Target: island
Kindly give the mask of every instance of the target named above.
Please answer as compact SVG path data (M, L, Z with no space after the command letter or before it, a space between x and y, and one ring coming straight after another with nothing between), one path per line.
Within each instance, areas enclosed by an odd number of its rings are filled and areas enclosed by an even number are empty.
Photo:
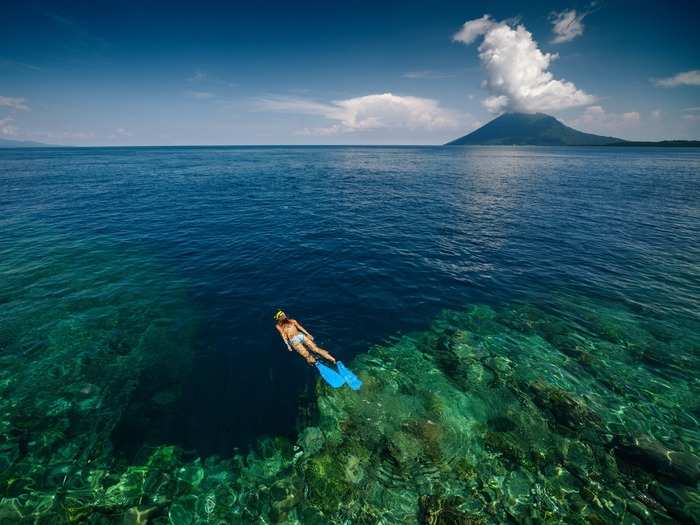
M525 145L548 146L635 146L674 147L700 147L700 141L674 140L668 140L656 142L650 141L628 141L620 138L605 136L582 132L567 126L554 117L543 113L521 113L514 112L502 114L476 130L444 145L449 146L482 145Z

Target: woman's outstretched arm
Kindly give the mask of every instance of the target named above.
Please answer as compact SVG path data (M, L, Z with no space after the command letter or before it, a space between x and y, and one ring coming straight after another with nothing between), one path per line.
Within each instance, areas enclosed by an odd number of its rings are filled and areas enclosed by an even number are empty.
M280 336L284 342L287 347L288 351L292 352L292 349L284 333L280 327L278 326L276 326L277 331L279 332Z

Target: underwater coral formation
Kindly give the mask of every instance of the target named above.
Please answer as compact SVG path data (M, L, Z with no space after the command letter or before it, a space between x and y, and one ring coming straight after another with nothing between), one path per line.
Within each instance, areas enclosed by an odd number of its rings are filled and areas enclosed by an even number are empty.
M116 461L105 438L117 421L130 380L125 371L143 367L140 346L149 343L153 326L145 327L140 341L113 342L106 334L104 340L86 343L72 325L58 326L46 345L95 345L108 357L109 378L100 382L86 361L67 384L65 370L53 370L58 360L46 363L38 374L47 375L58 394L29 400L19 378L35 379L4 367L0 377L2 422L0 446L0 523L172 524L219 523L379 524L420 523L431 525L507 523L700 523L700 407L699 403L700 331L689 319L680 324L581 298L575 306L545 311L530 305L472 306L462 311L446 311L423 332L407 335L390 345L372 347L352 364L365 384L360 392L317 385L315 423L300 430L296 444L281 438L264 438L255 451L227 458L192 458L168 443L155 448L143 464L129 465Z

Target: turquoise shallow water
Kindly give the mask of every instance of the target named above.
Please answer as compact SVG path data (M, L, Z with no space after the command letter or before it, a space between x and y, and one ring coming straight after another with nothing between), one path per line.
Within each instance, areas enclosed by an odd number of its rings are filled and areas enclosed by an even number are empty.
M0 523L603 523L698 522L700 505L699 419L700 300L700 154L670 149L520 148L117 148L61 150L0 151ZM301 360L284 351L273 330L271 315L282 306L312 330L320 342L357 370L365 384L360 392L327 390Z

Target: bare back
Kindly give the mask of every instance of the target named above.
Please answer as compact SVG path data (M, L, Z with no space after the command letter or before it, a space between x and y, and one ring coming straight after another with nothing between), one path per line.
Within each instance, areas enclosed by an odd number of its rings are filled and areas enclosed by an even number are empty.
M281 335L283 335L286 340L290 340L292 338L296 335L302 333L297 326L298 324L296 320L292 319L287 319L286 322L281 323L277 323L277 328Z

